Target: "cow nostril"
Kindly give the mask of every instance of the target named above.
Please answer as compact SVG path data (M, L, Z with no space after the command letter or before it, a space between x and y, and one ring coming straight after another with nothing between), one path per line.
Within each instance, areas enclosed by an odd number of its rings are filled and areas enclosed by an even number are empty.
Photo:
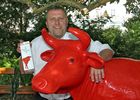
M37 86L41 88L39 89L44 89L47 85L47 81L43 79L39 79L37 80L38 84Z
M74 58L70 58L69 61L72 65L74 62Z

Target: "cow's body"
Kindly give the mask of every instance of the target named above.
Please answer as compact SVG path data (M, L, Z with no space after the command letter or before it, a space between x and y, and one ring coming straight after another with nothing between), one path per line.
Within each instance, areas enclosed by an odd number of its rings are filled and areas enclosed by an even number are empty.
M54 48L55 49L51 50L45 52L41 54L41 58L49 63L44 66L44 67L32 80L32 86L34 90L44 93L61 93L70 92L74 100L140 100L140 61L138 60L129 59L123 58L115 58L109 61L104 63L102 59L95 53L91 53L87 52L87 47L89 46L90 40L89 36L83 31L78 29L72 28L71 27L70 32L77 36L80 40L59 40L52 37L44 30L42 32L44 39L50 46ZM104 81L98 84L95 83L91 81L89 74L90 67L99 68L104 65L105 69L105 77Z
M105 77L104 81L98 84L94 83L90 80L89 73L89 71L86 75L83 82L78 86L71 91L71 95L73 96L74 100L140 100L140 60L129 59L125 58L115 58L105 63Z

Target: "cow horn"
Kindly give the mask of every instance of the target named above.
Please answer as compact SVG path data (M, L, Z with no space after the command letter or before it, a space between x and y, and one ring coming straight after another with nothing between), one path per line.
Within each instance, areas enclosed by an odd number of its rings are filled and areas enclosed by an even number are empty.
M50 35L48 33L44 27L41 31L42 33L43 39L44 37L45 42L47 42L51 47L56 48L58 46L57 42L58 44L58 40Z
M72 27L71 27L67 29L69 30L68 31L73 34L77 37L78 37L82 44L84 50L88 48L89 45L91 40L89 35L87 34L88 33L80 29Z
M80 41L82 45L84 50L87 49L90 43L90 39L91 40L89 35L87 34L88 33L80 29L72 27L71 27L67 29L69 30L68 31L74 35L78 38L79 38ZM42 35L46 43L47 42L51 47L56 48L60 45L59 44L63 43L58 41L60 41L60 40L55 38L48 34L48 33L44 27L42 30Z

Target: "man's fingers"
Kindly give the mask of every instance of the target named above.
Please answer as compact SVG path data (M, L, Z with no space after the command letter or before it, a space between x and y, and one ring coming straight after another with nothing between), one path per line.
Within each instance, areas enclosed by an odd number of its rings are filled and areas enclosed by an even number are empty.
M100 69L97 69L97 71L95 71L95 82L98 83L102 81L102 73Z
M92 81L98 83L102 81L104 77L104 69L97 69L91 68L90 72L90 76Z
M102 78L103 80L105 75L104 74L104 69L101 69L101 73L102 77L101 75Z
M90 73L90 77L93 82L95 81L94 79L95 75L94 77L94 71L91 67Z
M16 49L18 53L21 53L20 47L20 43L18 43L17 48L18 49Z
M19 44L18 42L16 51L19 53L21 53L20 44L24 42L23 40L19 40Z

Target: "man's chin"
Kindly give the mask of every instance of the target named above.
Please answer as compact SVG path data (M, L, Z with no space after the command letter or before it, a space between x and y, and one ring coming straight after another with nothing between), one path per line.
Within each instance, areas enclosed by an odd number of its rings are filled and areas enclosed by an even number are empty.
M64 35L64 33L60 32L62 33L58 33L58 32L53 35L57 38L62 38Z
M64 36L62 35L55 35L55 38L62 38Z

